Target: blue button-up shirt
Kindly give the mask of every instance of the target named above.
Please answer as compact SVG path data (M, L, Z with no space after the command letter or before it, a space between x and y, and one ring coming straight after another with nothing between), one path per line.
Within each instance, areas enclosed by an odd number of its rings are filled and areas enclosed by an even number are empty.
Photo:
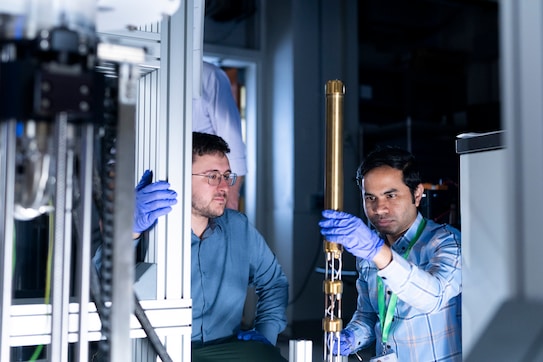
M376 340L378 356L382 353L382 334L377 295L377 275L381 277L385 286L387 303L390 296L389 291L396 294L398 299L387 344L402 362L461 361L461 241L460 232L449 225L441 225L429 220L418 240L414 245L406 260L402 257L415 235L423 217L419 214L415 222L404 235L392 245L393 260L388 266L378 272L374 262L357 258L357 269L359 276L357 283L358 298L356 311L346 327L355 333L355 350L367 347Z
M258 298L254 327L275 345L277 336L286 326L286 310L288 299L288 281L275 256L261 235L249 222L246 216L234 210L226 209L222 216L211 220L201 239L192 232L191 254L191 290L193 306L192 324L192 341L206 342L235 335L240 327L248 286L254 285Z

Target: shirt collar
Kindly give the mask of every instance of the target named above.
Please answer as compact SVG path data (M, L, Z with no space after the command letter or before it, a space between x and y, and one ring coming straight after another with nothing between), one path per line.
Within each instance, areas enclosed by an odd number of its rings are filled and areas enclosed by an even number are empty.
M222 216L221 216L214 218L210 218L207 226L202 235L202 240L205 239L214 233L217 229L217 228L222 229L220 219L221 221Z
M398 253L403 254L407 249L412 239L416 236L417 230L419 226L423 219L423 217L419 211L415 220L409 228L402 237L401 237L392 245L392 249Z

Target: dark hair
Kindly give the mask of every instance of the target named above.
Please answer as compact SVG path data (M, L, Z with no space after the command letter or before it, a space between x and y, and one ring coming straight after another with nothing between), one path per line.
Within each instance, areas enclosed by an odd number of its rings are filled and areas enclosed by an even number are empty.
M365 174L375 168L382 166L389 166L395 169L401 170L403 174L403 181L409 188L413 196L418 185L422 182L417 163L413 154L403 149L396 147L389 146L382 148L378 148L370 153L358 168L356 177L359 184Z
M192 143L192 148L193 162L195 157L196 156L200 156L220 153L221 154L225 155L231 151L228 145L224 140L224 139L216 135L198 132L193 132Z

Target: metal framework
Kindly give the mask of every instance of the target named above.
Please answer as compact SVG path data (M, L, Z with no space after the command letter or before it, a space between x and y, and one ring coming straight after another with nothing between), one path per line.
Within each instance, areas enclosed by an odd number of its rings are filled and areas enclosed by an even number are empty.
M0 360L9 361L13 347L46 345L48 361L87 361L89 357L89 342L104 339L104 316L99 307L88 295L92 285L90 245L93 143L99 128L91 122L72 123L68 112L57 109L51 118L57 166L55 170L52 253L51 295L49 300L13 298L13 258L15 234L14 226L15 162L17 156L16 135L19 117L0 117L0 168L5 171L0 178L0 221L0 333ZM101 40L96 50L97 72L102 73L110 71L118 86L115 110L117 122L115 178L117 185L133 185L145 169L153 169L156 179L168 179L182 201L190 198L190 179L186 177L191 167L191 113L194 34L194 16L200 16L201 0L184 1L177 12L158 23L142 27L136 31L124 31L98 34ZM190 282L190 204L182 202L149 233L149 249L145 261L147 273L136 282L135 291L148 322L174 361L190 361L191 309ZM132 223L133 187L116 187L113 203L113 259L111 299L101 306L107 308L110 346L108 356L110 361L156 361L158 355L150 346L148 333L142 325L141 315L134 315L134 288L135 267L132 253L125 252L133 247L131 228L122 227ZM78 168L80 182L73 184L74 156L77 152L80 158ZM73 189L79 190L79 217L74 220ZM72 246L72 221L77 221L77 232L81 235L74 249ZM11 61L4 46L2 63ZM1 82L6 80L6 73L2 67ZM144 288L153 289L150 294L141 292Z

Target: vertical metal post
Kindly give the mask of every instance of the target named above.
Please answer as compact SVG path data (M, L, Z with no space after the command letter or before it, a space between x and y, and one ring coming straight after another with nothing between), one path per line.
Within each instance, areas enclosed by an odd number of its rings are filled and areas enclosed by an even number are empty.
M324 205L325 209L343 210L343 103L345 91L343 83L338 80L327 81L325 90L326 94L326 129L325 182L325 196ZM332 342L335 338L339 338L339 333L343 327L341 316L341 300L343 289L343 284L341 279L342 257L342 245L324 240L323 245L326 259L325 278L323 285L323 289L325 296L325 315L323 319L324 341L324 361L340 361L339 342L337 346L338 351L332 351Z
M511 226L507 228L506 240L518 240L518 242L510 245L512 277L516 295L526 298L543 299L540 276L543 269L539 256L543 253L543 244L539 242L540 228L540 212L543 201L543 193L538 185L543 175L543 145L540 140L543 132L541 100L543 96L543 35L540 30L543 25L543 4L539 1L527 1L501 0L499 4L500 8L500 56L501 72L502 126L506 129L505 140L507 150L505 163L509 169L506 175L506 188L516 192L505 194L509 221Z
M68 156L68 115L64 112L60 112L55 120L56 168L55 178L56 176L54 203L55 207L54 216L54 233L52 283L51 303L52 313L51 338L51 347L48 351L50 361L68 361L68 326L70 281L71 231L71 179L72 175L68 175L67 167L69 163Z
M134 186L136 119L136 107L140 68L137 64L141 64L145 59L144 49L127 47L110 44L101 44L98 48L98 54L100 59L118 64L118 99L115 147L116 156L115 161L115 188L113 198L113 237L112 254L111 297L107 297L104 305L107 315L106 320L102 319L102 326L107 323L107 344L108 361L132 361L132 348L130 336L130 320L134 310L134 293L133 289L134 275L134 254L126 250L133 250L132 230L134 206Z
M289 362L312 362L312 340L289 340Z
M14 237L13 214L15 187L15 182L16 122L15 120L10 120L0 122L0 169L3 173L0 177L0 285L0 361L10 361L10 308L12 301L12 271L13 243Z
M94 126L92 124L82 125L81 145L80 180L80 200L79 229L77 255L76 286L77 297L79 304L79 316L78 341L76 345L76 361L88 361L88 307L89 301L91 257L91 232L92 182L88 182L93 179L92 171L93 159Z
M137 91L139 75L139 66L127 63L122 63L119 68L119 110L117 140L116 185L114 205L114 228L112 294L111 307L111 340L110 361L132 361L132 353L129 322L134 310L133 290L134 272L134 257L132 252L125 252L133 249L132 230L134 203L134 195L133 191L135 158L134 152L135 146L135 128Z

